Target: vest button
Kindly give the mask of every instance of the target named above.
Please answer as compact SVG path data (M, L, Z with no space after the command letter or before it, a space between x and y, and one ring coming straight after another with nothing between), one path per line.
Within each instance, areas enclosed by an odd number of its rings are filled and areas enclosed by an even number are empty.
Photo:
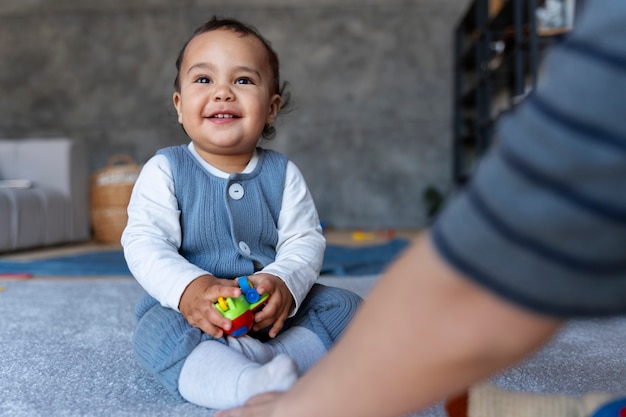
M233 184L229 186L228 192L230 197L235 200L238 200L244 197L244 189L242 185L238 183L233 183Z
M238 245L239 247L245 254L250 255L251 252L249 247L244 241L240 241Z

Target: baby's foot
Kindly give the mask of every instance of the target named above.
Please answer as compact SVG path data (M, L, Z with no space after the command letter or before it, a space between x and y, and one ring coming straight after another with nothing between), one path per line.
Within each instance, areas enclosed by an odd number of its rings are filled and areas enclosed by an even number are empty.
M264 365L248 368L241 374L238 386L238 398L241 404L245 403L249 398L262 393L274 391L286 391L295 383L298 377L298 368L294 361L285 354L280 354Z

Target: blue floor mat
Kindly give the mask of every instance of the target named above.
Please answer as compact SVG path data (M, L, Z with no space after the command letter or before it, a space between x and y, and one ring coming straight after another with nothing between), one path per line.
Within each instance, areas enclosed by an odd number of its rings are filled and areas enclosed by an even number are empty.
M121 250L113 251L100 251L81 254L29 261L12 261L4 260L0 261L0 274L28 274L46 276L105 276L131 275Z
M126 276L131 274L120 249L113 251L102 251L30 261L0 260L0 274L30 274L40 276ZM408 245L408 241L403 239L395 239L386 243L359 247L349 247L337 245L327 245L321 272L322 274L347 276L356 275L378 274Z
M379 244L367 246L350 247L335 245L327 245L321 272L322 274L337 275L358 275L379 274L390 264L392 260L404 250L409 244L409 240L397 238L383 244Z

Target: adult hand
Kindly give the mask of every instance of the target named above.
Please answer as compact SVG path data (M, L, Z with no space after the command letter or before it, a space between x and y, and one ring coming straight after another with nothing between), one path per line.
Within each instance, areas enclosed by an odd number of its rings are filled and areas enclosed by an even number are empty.
M215 415L215 417L270 417L273 413L277 400L281 398L284 393L280 392L270 392L255 396L248 400L244 406L228 410L224 410L218 411Z

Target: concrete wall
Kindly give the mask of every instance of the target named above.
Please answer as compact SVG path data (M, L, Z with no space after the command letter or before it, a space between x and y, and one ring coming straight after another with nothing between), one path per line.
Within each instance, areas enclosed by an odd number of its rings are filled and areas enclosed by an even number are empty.
M214 14L239 18L256 26L272 43L281 58L282 78L290 82L295 110L279 120L277 137L267 146L283 151L300 167L308 181L323 221L338 228L401 228L422 226L427 216L421 193L430 185L445 191L451 188L452 30L456 21L465 8L468 0L177 0L1 0L0 5L0 137L71 136L85 141L89 149L92 172L104 166L111 154L128 153L142 164L161 147L188 142L177 123L171 100L175 58L183 42L197 26Z

